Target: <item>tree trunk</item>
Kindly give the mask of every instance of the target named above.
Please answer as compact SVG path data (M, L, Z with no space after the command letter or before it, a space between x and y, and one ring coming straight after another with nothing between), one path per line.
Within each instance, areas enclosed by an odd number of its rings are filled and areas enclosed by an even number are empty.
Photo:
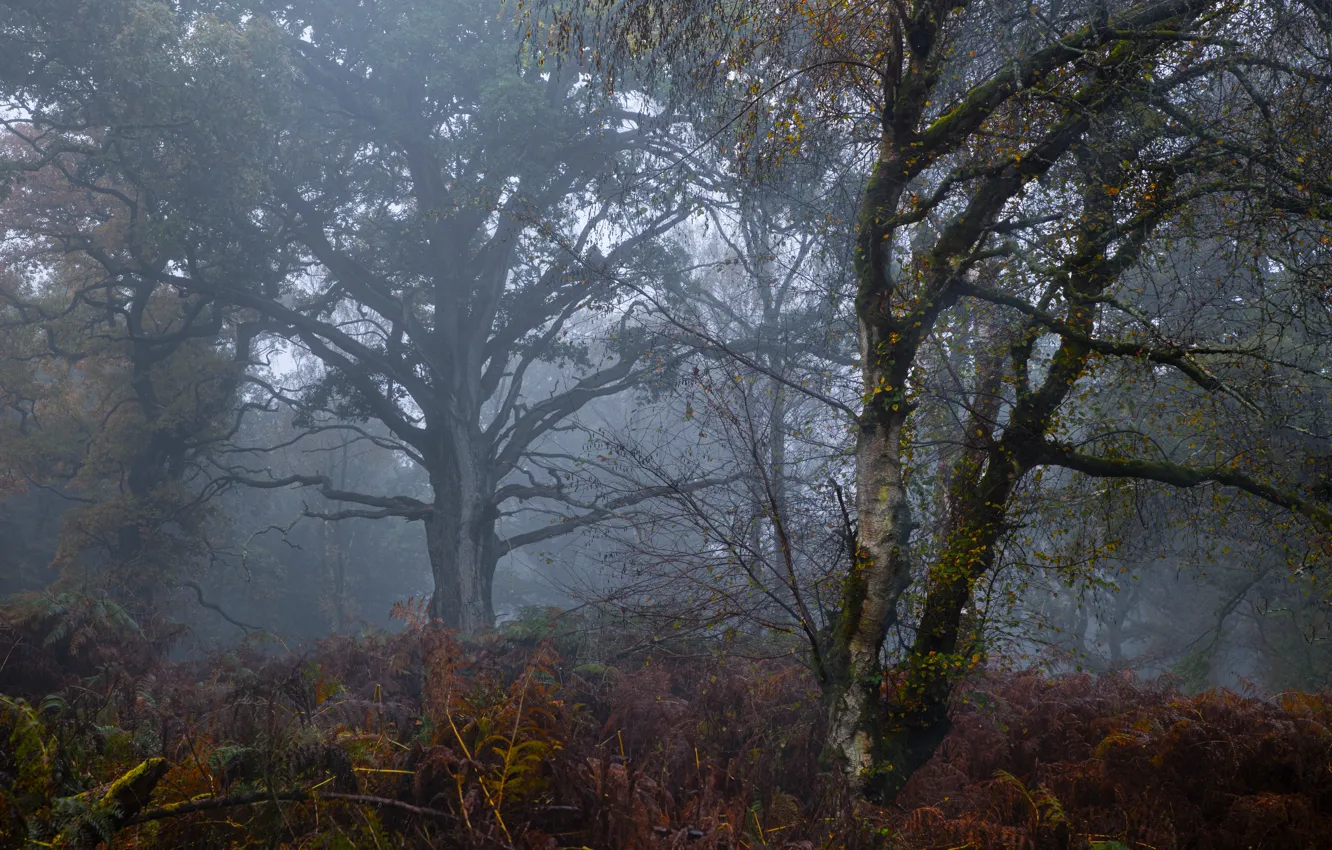
M342 634L346 626L347 614L346 574L346 553L348 542L344 522L334 522L332 530L332 556L330 560L333 572L334 631L338 634ZM338 470L339 479L338 486L339 490L348 490L348 466L349 442L344 438L341 443L341 455Z
M430 607L431 616L463 634L473 634L493 628L492 582L499 555L494 529L495 513L483 493L468 493L460 487L445 488L436 483L433 510L425 521L427 544L434 582L434 592Z
M857 448L857 505L859 546L843 592L842 620L834 639L831 679L826 685L830 722L827 746L862 792L871 797L881 761L876 751L882 735L883 715L877 699L881 676L880 651L896 612L896 603L911 578L906 546L910 523L900 448L903 422L900 417L875 427L862 427Z
M884 697L884 733L879 742L877 773L871 790L876 798L891 799L920 767L929 761L951 727L948 711L954 685L979 664L981 657L974 644L974 635L965 630L967 608L972 602L974 582L990 570L994 562L995 544L1002 528L1003 503L976 497L953 520L943 553L930 571L930 584L925 608L913 645L900 669L893 672Z
M432 510L425 520L427 551L432 571L433 591L430 606L430 616L452 628L458 627L461 617L461 589L455 556L458 547L459 525L456 500L436 486L436 497Z
M995 567L996 546L1005 526L1009 504L1015 488L1036 463L1036 454L1061 404L1086 368L1090 349L1077 340L1063 340L1039 389L1019 392L1007 422L999 425L998 402L1005 366L997 354L984 370L964 432L966 442L947 482L947 514L943 549L929 572L925 607L912 647L900 668L885 679L883 734L876 741L872 778L865 788L868 796L883 799L895 795L917 769L927 762L950 728L948 712L951 693L957 682L979 664L981 657L965 628L975 582ZM1090 335L1093 311L1077 302L1069 308L1068 323ZM1099 289L1084 283L1083 292L1098 293ZM1020 343L1009 352L1024 350ZM1026 374L1025 360L1019 368Z
M893 159L891 142L885 133L881 156L868 183L858 226L855 265L857 284L856 307L865 400L859 423L856 450L856 481L857 545L843 590L840 619L829 651L828 676L824 686L830 722L825 751L841 762L853 784L869 796L882 765L877 753L884 717L877 700L882 670L880 654L900 596L911 580L907 546L911 526L902 454L902 438L908 410L902 392L917 340L913 335L900 333L890 305L893 288L891 235L885 226L902 191L899 164Z
M492 582L497 559L497 547L494 543L493 519L489 522L469 510L462 523L457 552L457 560L461 603L458 629L465 634L474 634L493 628L495 619L492 598Z

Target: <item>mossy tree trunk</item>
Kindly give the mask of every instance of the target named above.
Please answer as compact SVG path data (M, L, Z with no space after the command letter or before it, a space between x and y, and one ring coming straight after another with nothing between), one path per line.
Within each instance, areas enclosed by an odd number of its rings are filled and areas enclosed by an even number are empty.
M927 568L925 608L912 645L895 669L887 670L881 653L900 598L913 579L909 547L911 523L903 452L913 406L905 391L925 340L941 315L964 297L978 295L977 271L1010 249L987 242L1009 202L1084 139L1098 117L1113 112L1138 89L1144 52L1122 42L1106 50L1102 64L1068 96L1059 119L1009 161L976 180L960 211L901 264L892 255L904 228L921 221L911 189L925 167L952 153L1003 101L1016 96L1023 86L981 85L958 108L919 131L941 60L931 52L939 24L953 5L923 3L899 25L906 51L901 79L885 78L885 104L879 158L868 184L858 228L856 275L864 395L856 447L858 546L844 589L841 619L831 647L826 693L830 711L829 749L863 793L874 800L892 797L931 755L948 730L948 704L955 683L980 657L965 653L963 625L974 582L992 568L1011 495L1024 476L1041 462L1041 447L1061 403L1086 366L1091 349L1077 337L1091 334L1096 294L1142 246L1133 240L1107 259L1115 228L1098 227L1102 174L1090 182L1088 216L1078 232L1081 243L1066 267L1069 314L1062 319L1071 330L1039 388L1026 387L1027 364L1040 322L1034 320L1013 341L1011 373L997 362L981 380L997 382L1006 375L1018 386L1017 399L1002 429L994 412L975 408L964 451L952 472L941 555ZM1015 67L1039 88L1042 75L1071 57L1055 46ZM1140 27L1171 17L1161 8L1133 24Z

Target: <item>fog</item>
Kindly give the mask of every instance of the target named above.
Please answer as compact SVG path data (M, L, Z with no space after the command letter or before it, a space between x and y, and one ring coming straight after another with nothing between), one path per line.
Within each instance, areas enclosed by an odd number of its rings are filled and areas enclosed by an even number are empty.
M1328 563L1332 525L1332 213L1328 15L1318 3L958 3L584 4L417 0L0 2L0 218L0 683L29 698L61 671L111 670L102 652L125 645L154 663L210 665L228 651L276 660L442 629L477 646L560 626L631 648L569 663L615 663L646 646L676 658L785 659L818 690L822 745L866 799L888 800L933 756L968 685L1032 672L1056 681L1156 680L1189 695L1217 687L1252 696L1332 688Z
M136 194L114 194L131 173L76 168L65 177L89 188L78 201L37 158L51 141L36 87L15 88L9 104L9 156L32 176L10 192L6 249L10 360L41 387L87 395L57 410L8 372L14 446L60 439L54 471L16 447L3 506L5 597L84 582L114 595L134 592L114 564L128 556L96 530L75 531L104 500L139 499L168 480L188 518L157 516L150 532L180 544L153 573L152 613L186 624L174 652L263 636L286 647L329 634L388 627L392 603L415 597L466 631L514 620L526 609L595 605L699 630L791 628L798 601L817 630L831 628L855 510L855 419L863 402L855 310L855 227L871 149L831 118L805 128L788 151L770 141L793 121L784 103L752 104L738 135L716 93L665 97L648 87L601 91L575 63L535 61L531 32L473 6L404 5L407 68L373 57L388 45L357 30L356 12L289 11L274 18L204 19L174 36L182 63L213 50L223 71L255 85L216 104L165 101L156 108L189 115L197 128L185 157L244 141L233 157L176 164L178 185L152 189L165 165L146 167ZM1152 483L1084 480L1057 469L1024 486L995 566L975 589L968 614L1001 663L1178 673L1200 684L1320 687L1326 601L1318 586L1317 549L1261 504ZM1269 253L1201 225L1188 241L1164 240L1124 273L1124 290L1141 293L1135 310L1162 340L1291 336L1311 369L1298 418L1324 422L1323 364L1315 353L1325 317L1302 314L1295 277L1321 260ZM908 436L912 581L892 618L902 652L940 528L949 464L999 328L981 308L952 315L931 332L906 392L920 422ZM1169 365L1136 367L1131 359L1080 377L1088 403L1066 427L1091 439L1117 422L1180 462L1215 423L1181 423ZM152 280L133 270L132 222L151 192L157 215L181 219L252 208L247 225L199 224ZM148 424L115 434L114 409L166 391L200 394L188 358L211 358L210 397L176 411L157 397ZM364 82L364 106L280 128L279 107L312 115L345 94L301 63L332 62ZM1296 467L1325 438L1280 413L1303 444L1265 447ZM944 208L903 231L903 257L928 245ZM1077 197L1045 181L1029 202L1056 215ZM1056 353L1058 333L1036 340L1035 378ZM299 32L304 58L288 60L277 46L284 28ZM140 492L124 475L133 461L160 468ZM152 417L172 416L178 444L163 446ZM398 121L417 121L422 149L394 134ZM68 351L98 345L96 373ZM995 265L971 278L1033 273ZM234 52L265 43L262 62ZM70 241L77 227L91 227L93 242ZM92 470L99 451L120 468ZM767 125L770 149L748 140ZM233 184L277 167L252 188Z

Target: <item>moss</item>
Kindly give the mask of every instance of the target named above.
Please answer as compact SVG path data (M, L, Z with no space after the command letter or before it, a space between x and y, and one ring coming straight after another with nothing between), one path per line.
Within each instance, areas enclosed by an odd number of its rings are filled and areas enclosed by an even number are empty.
M842 586L841 617L838 626L838 650L849 647L859 628L862 611L867 591L865 576L866 568L871 557L864 549L858 548L854 555L852 564L843 581Z
M150 774L154 776L151 781L155 784L158 778L156 774L160 773L166 763L165 759L158 757L153 757L145 760L113 782L104 796L102 802L106 802L126 793L132 793L138 790L134 783L146 783Z
M41 800L50 799L55 783L53 760L54 746L48 741L46 728L35 711L22 700L13 700L0 695L0 725L10 727L9 741L18 769L18 779L7 794L17 799L33 798Z

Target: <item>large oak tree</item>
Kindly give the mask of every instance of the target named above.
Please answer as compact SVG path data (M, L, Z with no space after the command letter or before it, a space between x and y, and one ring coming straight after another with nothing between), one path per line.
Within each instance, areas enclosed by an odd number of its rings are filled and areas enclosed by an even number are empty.
M73 184L98 192L115 185L135 242L125 255L102 257L108 275L141 279L234 310L238 345L257 336L282 340L322 364L317 382L290 387L271 369L263 390L300 408L311 429L344 428L408 458L428 473L430 493L363 493L340 490L321 469L276 473L234 466L223 476L257 486L312 486L344 506L324 518L400 516L424 523L435 583L431 613L468 632L492 624L491 577L504 552L608 517L618 506L653 494L626 492L598 501L568 482L575 469L524 471L527 452L587 404L630 386L659 365L614 280L664 274L672 259L662 239L692 208L680 184L642 178L643 169L679 159L681 132L647 99L605 96L573 67L520 55L514 29L491 4L469 0L424 3L411 0L181 3L141 0L61 3L0 5L6 49L14 59L4 70L8 124L40 156L63 159ZM564 506L566 520L499 536L500 515L533 501ZM68 240L78 243L78 224L71 221Z

